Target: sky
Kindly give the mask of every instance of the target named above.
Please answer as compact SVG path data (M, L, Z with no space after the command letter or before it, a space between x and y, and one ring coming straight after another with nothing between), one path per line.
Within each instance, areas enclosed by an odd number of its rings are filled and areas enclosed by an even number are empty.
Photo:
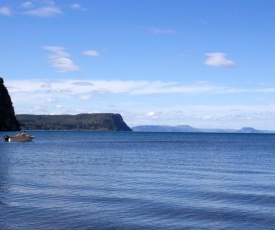
M149 0L32 0L28 1L14 0L0 0L0 77L3 77L12 99L16 114L68 114L91 113L120 113L130 127L141 125L188 125L199 128L226 128L239 129L243 127L253 127L257 129L275 130L275 0L269 0Z

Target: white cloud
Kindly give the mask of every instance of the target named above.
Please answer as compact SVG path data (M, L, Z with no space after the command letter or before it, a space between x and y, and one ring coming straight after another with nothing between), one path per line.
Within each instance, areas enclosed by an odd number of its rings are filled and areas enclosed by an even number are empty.
M83 51L83 54L89 56L96 57L100 56L99 55L98 51L90 50L86 50L88 51Z
M148 112L147 115L150 116L154 116L156 114L153 112Z
M211 120L215 118L212 116L208 116L210 115L202 117L203 120Z
M235 66L235 63L232 61L227 59L225 53L207 53L204 55L208 56L207 60L203 63L206 65L216 67L230 67Z
M76 3L69 6L73 9L80 10L82 10L83 11L87 9L85 8L80 5Z
M56 103L56 100L51 98L49 98L45 101L48 103Z
M11 10L9 9L11 8L5 7L0 7L0 14L7 16L11 16L12 14Z
M89 82L85 81L86 82L82 81L80 82L73 82L72 84L76 85L85 86L93 86L93 84Z
M152 118L159 118L158 114L157 114L154 112L148 112L147 115L148 116Z
M53 0L41 0L41 2L47 5L54 5L55 3L55 1Z
M20 13L26 15L44 18L47 18L57 16L63 14L63 13L62 9L55 4L55 1L51 0L34 0L30 1L23 1L20 5L20 2L18 6L19 10L18 13ZM0 7L0 15L11 16L12 12L10 8L8 7ZM70 5L70 8L77 10L84 11L88 10L79 4L75 3L75 4Z
M44 6L46 7L42 7L31 10L24 12L24 14L25 14L38 17L52 17L63 13L58 7L54 6Z
M79 95L78 99L79 98L81 100L89 100L93 97L91 95L87 94L82 94L84 95Z
M46 81L40 80L35 81L31 80L27 80L7 81L6 84L10 91L17 94L21 93L37 93L42 94L50 92L54 94L69 93L72 95L84 95L93 93L98 94L111 94L109 93L117 94L140 95L169 94L241 94L245 93L271 94L275 94L275 88L263 88L265 87L257 88L241 88L227 87L209 83L195 82L191 84L187 84L175 82L145 81L133 81L111 80L90 80L90 81L78 79L79 80L57 80L53 81L45 80ZM52 54L58 56L64 53L68 54L62 50L56 48L61 54ZM63 71L71 69L70 65ZM51 49L56 50L53 47ZM55 59L55 57L49 57Z
M43 105L38 105L31 107L31 108L28 112L32 114L47 114L47 112L49 108Z
M76 65L75 65L73 61L70 58L70 54L66 52L65 52L63 47L47 46L44 47L44 49L52 52L52 54L48 55L48 59L52 66L53 67L57 69L61 72L67 72L78 71L81 69Z
M33 3L29 1L23 3L20 5L24 8L29 8L33 6Z
M238 88L221 86L207 82L203 83L202 82L190 84L186 84L174 82L146 81L135 81L109 80L94 80L88 81L79 79L78 81L72 80L58 80L50 82L41 80L39 81L26 80L10 81L7 83L9 90L13 93L35 93L39 92L66 93L70 93L73 95L77 95L94 93L99 94L107 94L111 93L116 94L141 95L166 94L231 94L254 93L275 93L275 88ZM55 53L49 56L49 58L55 68L62 68L63 71L72 71L77 67L60 65L59 57L69 55L59 47L47 47L46 49L50 50Z

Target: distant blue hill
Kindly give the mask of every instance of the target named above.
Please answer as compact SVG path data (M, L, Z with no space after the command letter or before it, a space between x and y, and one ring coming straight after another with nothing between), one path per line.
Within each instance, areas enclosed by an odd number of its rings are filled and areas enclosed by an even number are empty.
M237 131L239 133L264 133L267 131L257 130L251 127L245 127Z
M208 129L194 128L188 125L171 126L165 125L140 125L142 126L138 126L132 127L132 130L136 132L200 132L219 133L275 133L274 131L258 130L251 127L245 127L239 130L231 129Z

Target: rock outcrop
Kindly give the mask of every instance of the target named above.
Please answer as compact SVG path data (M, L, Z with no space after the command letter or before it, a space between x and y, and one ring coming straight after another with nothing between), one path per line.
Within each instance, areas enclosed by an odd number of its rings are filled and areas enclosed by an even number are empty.
M20 130L20 125L15 116L15 114L12 102L10 96L6 87L5 87L3 78L0 78L0 131L15 131Z

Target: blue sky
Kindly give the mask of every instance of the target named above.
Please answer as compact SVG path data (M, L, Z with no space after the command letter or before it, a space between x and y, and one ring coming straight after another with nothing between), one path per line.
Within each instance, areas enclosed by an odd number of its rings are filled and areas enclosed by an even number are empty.
M275 30L275 0L228 0L194 0L190 1L184 0L74 0L43 0L21 1L0 0L0 72L10 93L17 114L68 114L109 112L120 113L129 126L154 124L167 125L176 125L187 124L195 127L210 128L238 128L249 126L260 129L275 130Z

